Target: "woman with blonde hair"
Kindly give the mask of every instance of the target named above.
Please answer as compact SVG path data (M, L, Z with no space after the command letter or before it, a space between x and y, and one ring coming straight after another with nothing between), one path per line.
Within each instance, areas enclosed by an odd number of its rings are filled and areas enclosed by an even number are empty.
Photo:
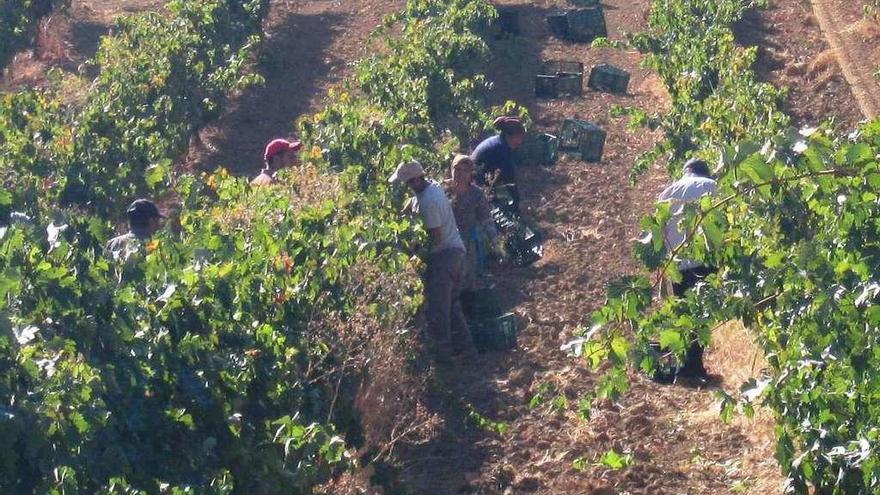
M465 265L462 285L464 290L473 290L477 288L477 278L482 262L480 228L494 246L498 236L489 204L482 190L472 182L476 165L468 155L459 154L454 157L451 167L452 179L446 182L446 187L450 200L457 225L466 249Z

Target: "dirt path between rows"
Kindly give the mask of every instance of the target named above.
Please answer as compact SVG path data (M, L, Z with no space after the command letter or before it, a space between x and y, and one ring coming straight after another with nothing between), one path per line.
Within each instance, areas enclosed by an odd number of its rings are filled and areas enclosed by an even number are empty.
M718 419L719 406L712 389L661 386L633 373L633 389L618 402L603 402L588 421L578 418L578 402L592 392L600 375L559 349L604 301L606 282L639 269L630 252L630 240L639 235L638 219L652 208L656 196L668 179L658 166L632 187L627 178L633 161L660 137L645 130L628 130L626 120L608 116L614 104L655 109L667 106L665 91L654 73L641 67L639 53L561 42L548 36L544 16L568 5L562 0L500 0L518 12L523 35L494 43L494 59L487 73L495 85L494 104L511 98L528 107L539 131L556 133L564 118L577 117L593 121L608 132L604 159L595 165L564 157L553 167L523 168L518 172L527 216L535 220L547 237L544 258L529 268L496 270L490 278L507 309L517 315L520 326L520 347L512 353L490 353L440 376L449 393L435 400L446 423L431 442L401 451L400 493L417 494L664 494L779 493L782 484L772 452L774 443L770 418L725 425ZM534 76L543 58L582 61L587 68L604 61L632 72L628 95L613 95L586 90L582 98L537 101L533 94ZM754 355L734 356L728 347L752 348L747 333L726 327L707 362L712 371L725 375L724 389L735 391L749 373ZM644 29L650 1L611 0L603 2L611 38ZM465 403L486 419L506 425L502 434L474 427L472 418L459 411ZM632 455L633 465L613 471L599 461L609 450Z
M841 70L847 81L863 115L870 119L877 117L880 112L880 85L874 73L877 69L856 36L856 31L852 29L845 29L845 25L839 17L841 11L833 7L828 0L810 0L820 27L834 52Z

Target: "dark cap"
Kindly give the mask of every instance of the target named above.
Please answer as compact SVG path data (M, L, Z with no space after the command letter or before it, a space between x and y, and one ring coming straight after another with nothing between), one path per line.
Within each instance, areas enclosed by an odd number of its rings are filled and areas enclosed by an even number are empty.
M129 206L126 212L131 223L144 223L152 218L164 218L156 205L152 201L145 199L137 199Z
M497 118L493 122L493 127L505 134L520 134L525 133L525 127L521 119L515 116L502 116Z
M684 172L704 177L711 177L711 170L709 164L705 160L698 158L690 158L684 165Z

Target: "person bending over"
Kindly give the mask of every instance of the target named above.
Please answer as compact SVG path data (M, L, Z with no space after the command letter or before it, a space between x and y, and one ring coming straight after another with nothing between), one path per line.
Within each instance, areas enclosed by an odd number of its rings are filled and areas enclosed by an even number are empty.
M465 249L457 227L451 205L440 185L436 182L427 179L423 168L418 161L400 164L389 179L390 183L403 183L416 194L412 204L412 211L422 219L430 237L431 243L424 278L427 327L430 347L439 360L445 360L450 354L459 353L473 354L474 350L472 338L461 307L460 297Z
M495 179L494 186L502 185L506 187L512 199L514 212L518 214L520 199L517 184L513 151L523 144L525 137L525 126L518 117L504 116L496 119L492 124L499 133L484 140L473 151L470 156L476 167L478 183L484 184L489 180Z
M672 252L686 240L686 235L681 229L679 224L683 216L683 209L685 204L697 201L704 196L714 194L717 188L717 183L711 176L709 165L702 159L691 159L685 163L683 176L663 190L657 200L661 202L667 201L672 203L672 217L664 227L664 241L667 252ZM695 261L686 259L678 261L678 268L682 277L681 281L673 284L673 296L681 297L710 274L716 272L715 268L709 267ZM704 349L694 333L691 337L691 344L687 351L685 362L677 374L685 377L706 378L707 374L703 362Z

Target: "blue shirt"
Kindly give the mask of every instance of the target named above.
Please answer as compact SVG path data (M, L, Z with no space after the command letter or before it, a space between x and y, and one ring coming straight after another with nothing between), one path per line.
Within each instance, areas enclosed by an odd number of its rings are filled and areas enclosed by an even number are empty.
M477 166L477 180L482 183L486 174L494 174L496 170L500 172L496 184L515 184L516 182L513 151L501 135L495 135L484 140L475 148L471 155L471 158Z

